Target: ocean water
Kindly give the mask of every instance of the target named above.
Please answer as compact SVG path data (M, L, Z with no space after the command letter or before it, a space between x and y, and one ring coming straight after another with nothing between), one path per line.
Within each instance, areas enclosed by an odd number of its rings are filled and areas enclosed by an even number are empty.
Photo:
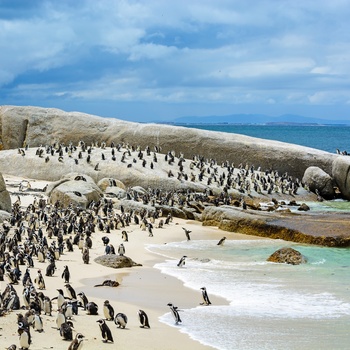
M205 286L209 296L216 295L226 299L229 304L204 306L195 305L190 309L185 309L181 312L182 324L175 326L173 316L168 312L159 319L163 322L177 328L194 339L218 349L240 349L244 350L273 349L350 349L350 249L342 249L311 246L276 240L264 239L242 240L228 239L222 247L216 245L217 241L209 240L196 240L175 242L164 245L148 245L149 250L164 257L164 262L154 265L164 273L180 279L185 286L198 291L198 305L201 300L200 288ZM278 249L286 246L293 247L301 252L309 260L306 264L295 266L266 262L267 257ZM177 267L178 259L184 255L188 256L184 269Z
M350 152L350 141L349 137L350 131L350 126L337 126L333 125L317 126L313 126L305 125L301 126L269 125L256 125L222 124L188 124L181 126L199 129L241 134L254 137L285 142L314 148L332 153L335 153L337 149Z

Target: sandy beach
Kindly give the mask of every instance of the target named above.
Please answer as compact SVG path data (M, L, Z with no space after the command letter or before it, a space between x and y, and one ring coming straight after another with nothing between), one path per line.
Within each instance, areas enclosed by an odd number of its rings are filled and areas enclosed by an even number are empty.
M83 263L81 252L76 245L73 252L64 252L56 262L57 270L52 277L45 277L46 289L42 292L52 299L58 295L57 289L61 288L65 292L64 281L61 277L63 267L67 265L71 273L71 284L77 293L83 291L90 301L94 301L99 307L99 316L87 315L83 309L79 309L79 314L73 317L74 332L80 332L85 336L84 349L101 349L116 346L131 349L207 349L211 348L191 339L185 334L181 333L181 325L170 327L160 322L158 318L170 311L167 305L169 301L180 308L189 308L197 306L201 301L201 295L200 290L196 291L185 287L179 280L163 274L157 269L153 268L155 263L162 261L163 257L149 252L146 248L147 244L164 244L175 241L182 241L186 239L182 226L190 229L193 239L220 239L224 232L212 227L203 227L200 222L173 218L169 225L155 229L153 237L149 237L147 232L142 230L138 225L132 224L127 228L129 241L124 243L126 250L124 254L143 266L119 269L108 268L94 262L95 258L104 254L104 247L101 237L107 234L97 230L92 236L93 244L90 254L90 261L88 265ZM29 349L68 349L70 342L62 339L56 327L57 304L54 299L52 316L42 315L45 332L39 333L31 329L32 343ZM126 329L118 329L113 321L107 321L114 338L114 346L110 343L103 343L97 320L103 317L103 303L107 298L116 312L124 312L128 317L128 323ZM25 313L27 310L15 310L0 319L1 334L0 341L2 346L7 347L13 344L19 345L16 320L18 313ZM151 329L140 328L137 312L140 308L148 314ZM117 248L122 241L121 230L117 229L108 234L111 243ZM21 196L21 204L24 208L32 202L36 193L28 191ZM29 269L33 281L38 269L45 270L48 263L39 263L34 257L34 268ZM121 284L117 287L94 287L95 284L101 283L106 279L116 280ZM5 181L11 194L11 186L16 186L22 179L4 176ZM48 182L30 180L32 188L39 189L44 187ZM226 300L211 295L212 303L218 305L228 304ZM23 305L22 295L23 287L20 282L15 287ZM230 239L243 237L247 240L247 236L225 233ZM6 277L1 284L1 292L6 286L8 281ZM186 313L181 313L184 322L186 322ZM26 266L20 266L23 276ZM16 200L17 196L13 196L12 201Z

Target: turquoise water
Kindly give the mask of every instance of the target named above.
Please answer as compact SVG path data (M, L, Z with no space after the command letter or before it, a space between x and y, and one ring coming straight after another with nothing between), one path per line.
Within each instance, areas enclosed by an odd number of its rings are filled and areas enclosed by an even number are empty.
M219 349L348 349L350 340L348 330L350 326L350 250L301 245L285 241L264 239L244 240L227 239L224 247L216 246L217 241L206 240L175 242L165 245L154 245L147 247L151 251L164 256L164 262L154 266L163 272L182 280L186 286L198 291L198 300L201 301L200 287L206 286L209 295L217 295L228 300L230 305L195 306L191 309L187 309L181 314L183 322L178 328L198 341ZM276 250L285 246L290 246L300 251L309 261L305 264L297 266L269 263L265 259ZM188 255L186 268L178 268L176 264L182 255ZM161 321L174 326L172 315L166 314L161 317Z
M349 139L350 131L350 126L335 126L331 125L327 126L286 126L280 125L276 126L266 125L255 125L215 124L189 124L180 126L200 129L224 132L241 134L249 136L291 143L318 149L326 151L331 153L335 153L337 148L342 151L346 150L350 152L350 143Z

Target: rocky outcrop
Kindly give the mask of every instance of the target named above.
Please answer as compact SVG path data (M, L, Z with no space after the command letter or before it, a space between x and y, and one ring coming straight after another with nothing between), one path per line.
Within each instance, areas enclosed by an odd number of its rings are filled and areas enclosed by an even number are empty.
M94 261L104 266L114 268L126 268L137 266L143 266L140 264L135 263L132 259L126 256L122 256L114 254L108 254L110 255L105 255L97 257Z
M344 198L350 200L350 157L348 156L338 156L334 161L332 164L332 176L335 182L338 187Z
M92 202L98 202L102 198L103 194L96 184L89 177L81 175L74 175L76 174L67 176L53 186L53 188L48 190L49 198L49 202L53 204L59 201L63 207L68 207L70 204L74 207L79 207L85 209Z
M267 260L267 261L277 263L284 263L293 265L297 265L302 264L307 262L307 260L301 253L296 250L292 248L282 248L270 255L270 256Z
M0 174L0 210L5 211L10 213L12 209L11 204L11 200L9 192L7 191L5 182L3 177L1 173Z
M108 145L112 142L121 143L125 142L131 145L140 145L143 149L147 146L161 148L163 153L174 150L178 155L181 151L185 157L190 159L195 155L202 155L207 158L213 158L220 162L227 161L237 164L241 163L259 166L263 169L277 170L281 173L287 172L291 175L301 178L308 167L317 166L327 172L331 172L332 163L336 155L310 148L235 134L209 131L165 125L135 123L109 118L105 118L74 112L66 112L56 109L39 108L35 107L0 106L1 143L4 149L20 148L26 145L35 146L55 143L53 142L68 144L72 141L75 145L82 139L88 144L97 141L105 141Z
M308 186L311 191L315 193L318 192L321 197L328 200L334 199L335 196L334 185L332 177L324 171L318 167L313 166L307 168L302 179L302 183Z
M350 247L350 238L346 233L350 224L350 219L347 214L320 214L316 215L305 213L266 212L250 210L226 206L220 207L206 207L202 214L202 221L204 226L216 226L224 231L234 232L289 241L333 247Z

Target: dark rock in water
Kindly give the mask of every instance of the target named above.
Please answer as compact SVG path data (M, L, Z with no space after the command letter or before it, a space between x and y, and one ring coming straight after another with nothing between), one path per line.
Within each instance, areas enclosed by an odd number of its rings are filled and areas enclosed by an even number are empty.
M272 254L267 260L268 261L278 263L285 263L294 265L298 265L307 262L307 260L301 253L296 250L292 248L281 248Z
M121 256L113 254L109 254L111 255L105 255L97 257L94 261L104 266L115 268L121 268L139 266L143 266L140 264L135 263L132 259L126 256Z
M304 203L303 203L299 206L298 211L308 211L310 210L309 206L308 206Z

